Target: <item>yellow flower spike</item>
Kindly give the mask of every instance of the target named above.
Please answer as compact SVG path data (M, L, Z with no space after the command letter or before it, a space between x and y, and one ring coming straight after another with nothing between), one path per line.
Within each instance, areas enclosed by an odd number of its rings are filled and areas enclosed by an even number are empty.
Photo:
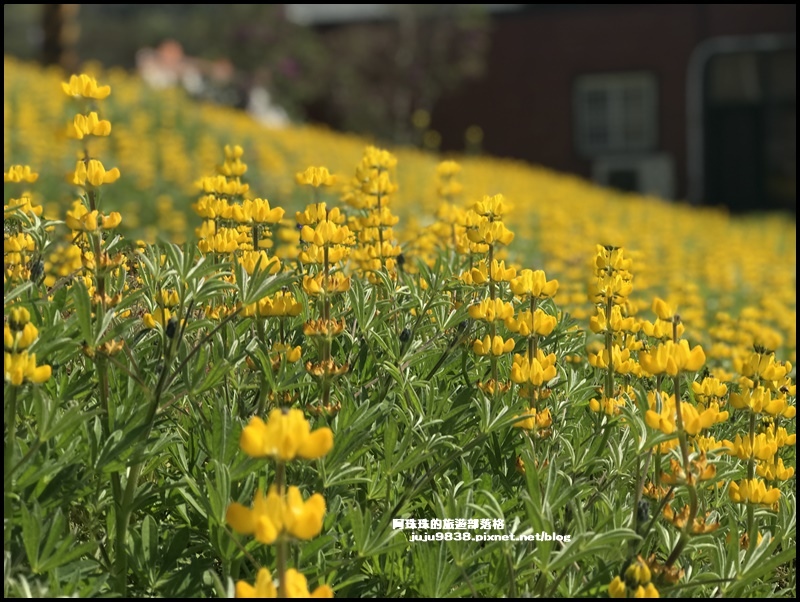
M473 351L478 355L490 355L499 356L513 351L516 343L512 337L504 341L502 337L496 335L493 337L487 335L482 339L476 339L473 343Z
M196 186L205 194L216 194L230 196L240 196L246 194L249 190L249 185L245 183L240 182L239 178L229 178L221 174L214 176L207 176L202 178L196 182Z
M297 223L304 226L309 225L314 225L326 219L327 213L327 207L326 203L322 202L308 205L303 212L296 212L296 219Z
M784 481L789 479L794 475L795 471L793 467L786 468L782 459L778 457L777 462L759 462L756 468L756 471L759 476L769 481L779 480Z
M527 413L531 416L521 419L513 424L514 427L521 428L528 431L546 429L552 425L552 417L549 408L539 411L534 408L530 408Z
M508 212L508 206L503 195L501 194L497 194L493 196L485 195L482 200L475 203L473 210L480 215L485 216L495 216L499 217Z
M533 314L528 310L522 311L516 319L513 316L505 319L505 325L511 331L526 337L534 333L540 336L546 336L552 333L557 324L557 318L546 313L538 307Z
M309 592L306 577L294 569L288 569L285 576L286 582L286 593L288 598L333 598L333 592L330 586L324 584L317 587L313 592Z
M247 199L242 202L242 210L248 222L251 221L258 224L263 224L267 223L272 224L278 223L282 220L285 213L284 209L280 207L271 208L268 200L259 198L254 199Z
M143 322L146 328L153 329L160 325L162 328L166 326L172 316L171 310L165 307L163 308L159 307L151 314L146 312L143 317Z
M672 434L676 429L675 397L661 392L650 391L647 396L649 407L645 414L645 421L647 425L656 430L659 430L665 434ZM658 410L659 404L659 396L661 407L660 411Z
M4 346L6 351L12 351L16 352L21 351L27 348L35 341L38 336L38 329L32 323L28 322L20 329L12 329L8 324L4 328Z
M748 503L768 505L773 505L777 503L780 498L780 490L776 488L767 488L764 481L760 479L744 479L739 482L731 481L729 488L729 496L732 501L736 503Z
M297 173L295 177L296 181L299 185L306 185L317 188L320 187L328 187L333 186L336 182L336 178L332 176L326 167L309 167L303 172Z
M39 174L32 171L29 165L13 165L9 167L8 172L4 172L4 182L7 183L11 182L16 183L24 182L31 183L35 182L38 178Z
M235 598L277 598L277 589L274 584L269 570L265 568L261 568L257 575L255 586L252 586L246 582L241 580L236 582L235 591Z
M491 266L490 274L493 281L498 282L508 282L516 276L516 269L513 267L506 268L504 261L493 260Z
M15 386L20 386L26 381L31 383L40 384L47 381L51 376L51 366L47 365L37 366L35 354L29 354L26 350L19 353L4 353L4 380Z
M261 519L267 517L267 500L262 491L259 490L255 493L252 510L237 502L230 503L226 511L226 522L237 532L244 535L251 535L255 533ZM277 538L278 529L272 524L272 536L270 540L269 536L269 527L265 524L261 524L262 533L268 541L262 543L271 543Z
M552 297L557 293L559 284L557 280L547 280L545 272L541 270L534 271L529 269L523 269L516 278L511 279L511 289L514 294L519 296L528 295L539 298Z
M639 557L638 561L634 561L627 569L625 572L625 576L626 582L635 582L639 584L645 584L651 580L651 573L647 564Z
M626 587L623 581L620 576L616 576L608 586L608 593L611 598L622 598L626 597Z
M120 225L122 218L120 212L112 212L107 215L100 214L101 220L101 227L104 229L113 229Z
M290 485L287 492L284 510L284 522L286 530L293 536L299 539L308 540L318 535L321 531L326 508L324 497L318 493L313 494L307 501L303 501L299 488Z
M655 313L660 320L670 322L675 314L672 308L663 300L658 297L654 299L652 307L653 312Z
M691 404L686 402L681 402L681 409L684 426L685 431L690 435L695 435L717 423L724 422L728 419L728 412L720 412L718 407L715 403L705 410L701 411Z
M111 125L110 121L104 120L100 120L97 113L93 111L87 115L79 114L74 117L73 122L68 125L67 137L81 140L86 136L96 136L100 137L110 135L111 131Z
M270 274L275 274L280 270L281 264L279 259L275 257L269 257L266 252L262 251L244 251L241 255L237 257L237 262L243 266L248 275L253 275L258 265L260 271Z
M693 381L691 384L693 393L698 402L703 403L707 403L714 399L719 399L725 396L728 391L727 385L721 382L718 378L706 377L701 382Z
M289 461L297 457L308 459L316 459L328 453L333 445L333 434L329 428L323 427L311 433L309 424L300 409L292 409L285 412L279 409L273 409L266 424L260 417L253 417L248 425L243 429L240 440L241 449L249 455L256 458L268 456L284 461Z
M101 161L95 159L91 159L87 161L79 160L76 164L76 169L71 176L70 180L72 184L80 186L90 186L97 187L115 182L120 176L120 171L116 167L106 171Z
M495 320L504 320L513 317L514 310L513 305L509 302L505 302L500 299L484 299L484 300L469 307L468 312L471 318L484 321L491 322Z
M97 81L92 77L86 74L71 75L69 82L62 82L62 89L68 96L98 99L103 99L109 96L111 92L110 85L98 86Z

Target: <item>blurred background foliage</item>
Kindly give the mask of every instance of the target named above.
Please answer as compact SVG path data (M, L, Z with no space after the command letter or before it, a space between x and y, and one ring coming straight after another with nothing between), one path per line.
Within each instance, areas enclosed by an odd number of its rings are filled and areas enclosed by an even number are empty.
M74 71L87 61L97 61L106 66L135 70L144 53L168 43L172 52L182 52L183 58L202 63L210 76L206 86L190 89L193 95L246 109L252 89L259 87L268 90L270 100L293 121L313 120L325 122L335 128L376 137L380 140L421 144L433 105L442 95L483 74L488 47L488 20L480 5L389 5L393 19L365 20L355 27L341 29L319 22L315 28L291 21L285 4L222 4L202 5L154 4L4 5L4 10L4 53L28 60L38 60Z

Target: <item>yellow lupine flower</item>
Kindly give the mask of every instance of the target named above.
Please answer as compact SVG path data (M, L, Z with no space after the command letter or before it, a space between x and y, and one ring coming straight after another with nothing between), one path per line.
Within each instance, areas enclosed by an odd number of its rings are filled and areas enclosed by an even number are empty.
M535 386L540 386L552 380L557 374L557 370L555 366L556 358L555 354L551 353L547 355L540 349L538 349L535 357L531 360L526 356L515 354L513 359L510 376L511 380L518 384L524 384L529 383Z
M253 535L261 544L271 544L286 533L298 539L309 540L320 533L326 508L324 497L317 492L304 502L298 487L289 486L285 496L279 495L276 487L272 484L266 497L260 489L255 494L252 510L237 502L231 503L226 512L226 521L236 531L244 535Z
M639 376L641 371L640 367L631 356L631 350L627 348L622 349L616 344L612 346L611 361L614 371L620 374L632 374ZM596 353L588 352L588 362L594 367L601 369L606 369L609 365L608 349L603 348Z
M748 378L753 379L757 377L764 380L775 381L784 379L789 372L791 372L792 366L789 362L782 363L775 360L774 353L770 352L759 353L754 351L744 358L739 356L733 358L734 367L737 372Z
M794 467L785 467L782 459L778 457L777 462L760 462L757 464L756 471L758 475L765 479L773 481L778 480L784 481L789 479L794 475L795 471Z
M301 346L292 347L281 343L277 343L272 346L271 352L278 356L284 355L289 363L294 363L300 360L302 354L302 350Z
M533 333L540 336L546 336L552 333L557 324L557 318L546 313L538 307L533 314L528 310L520 312L517 318L511 317L505 318L505 325L511 331L527 337Z
M476 304L471 305L467 310L471 318L484 321L491 322L495 320L504 320L508 318L513 318L514 310L513 305L509 302L505 302L499 299L485 299Z
M727 385L721 382L718 378L706 377L701 382L693 381L691 385L693 393L698 402L707 403L714 399L719 399L725 396L728 391Z
M70 182L79 186L91 186L98 187L104 184L109 184L114 182L120 177L120 173L119 169L115 167L107 171L99 160L95 159L91 159L87 161L79 160L76 164L75 172L71 173Z
M501 261L493 260L491 264L490 273L492 280L496 282L502 282L500 281L508 282L515 278L516 274L516 269L513 267L506 268L505 261Z
M648 564L639 556L629 564L625 570L624 576L617 575L608 586L609 596L613 598L623 598L627 597L640 598L659 598L659 593L651 581L652 576Z
M228 178L223 175L218 175L214 176L207 176L202 178L196 182L196 186L206 194L223 194L229 196L237 196L246 194L249 190L249 185L241 182L238 178Z
M32 172L30 166L26 165L13 165L9 167L8 172L4 172L4 182L11 182L18 183L22 182L33 183L38 179L38 173Z
M595 333L602 333L607 331L616 332L624 331L634 333L638 332L640 325L633 316L622 317L622 308L618 305L612 306L610 321L607 318L605 308L600 306L596 307L596 314L590 318L590 329Z
M619 247L605 246L598 244L596 248L595 267L597 270L628 271L632 270L632 260L625 256L625 252L623 248Z
M675 401L674 395L668 395L662 392L648 391L649 410L645 412L645 421L647 425L666 434L672 434L676 428ZM659 397L660 395L661 409L658 408Z
M745 389L739 393L734 392L730 394L729 401L730 405L735 409L749 409L754 412L759 413L765 413L775 416L780 415L788 419L793 418L796 414L796 407L789 404L784 394L774 396L772 391L763 386L759 386L752 389Z
M86 74L71 75L69 82L62 82L62 89L68 96L98 99L105 99L111 92L110 85L98 86L97 81L92 77Z
M476 339L473 344L473 351L478 355L490 355L499 356L514 350L516 343L512 337L504 341L502 337L496 335L493 337L487 335L482 339Z
M41 217L43 212L43 207L39 205L35 205L31 197L27 194L23 194L19 199L10 198L7 205L4 205L4 214L8 214L16 210L24 213ZM34 175L38 177L38 174L32 174Z
M475 243L483 243L490 244L501 243L507 245L511 243L514 238L514 234L500 221L489 222L488 220L484 220L474 229L467 230L467 236L469 240Z
M159 307L152 313L145 313L143 317L143 322L146 328L153 329L160 325L162 328L166 326L172 316L171 310L165 307L163 308Z
M281 221L285 213L284 209L280 207L271 208L268 200L259 198L254 199L245 199L241 206L244 217L246 222L253 222L259 224L269 223L273 224Z
M661 339L673 337L673 324L674 323L657 319L652 323L646 320L640 320L640 329L648 336ZM675 326L675 332L679 338L681 337L685 331L685 327L681 322Z
M321 247L330 244L340 244L351 245L355 243L355 239L353 234L347 226L340 226L331 221L323 220L316 224L314 228L308 225L303 226L301 232L301 240Z
M663 300L658 297L654 299L652 307L653 312L656 314L659 320L670 322L675 314L672 308Z
M549 408L539 411L534 408L530 408L527 413L531 415L526 418L521 419L513 424L514 427L521 428L525 430L538 430L545 429L552 425L552 417Z
M316 588L313 592L309 592L306 578L295 569L288 569L285 574L286 584L286 595L290 598L333 598L333 592L329 585L322 585ZM241 580L236 583L236 598L276 598L278 593L269 570L265 568L261 568L258 573L255 586L251 586L246 582Z
M297 173L295 177L297 183L301 185L308 185L316 188L324 186L326 187L333 186L336 182L336 178L332 176L326 167L309 167L303 172Z
M517 296L529 295L539 298L552 297L557 293L559 284L557 280L547 280L544 270L537 270L523 269L510 283L512 292Z
M736 503L749 503L769 505L776 504L780 498L780 491L776 488L767 488L763 479L744 479L739 482L731 481L729 488L729 496L732 501Z
M718 405L714 403L710 404L706 409L699 411L698 408L689 403L681 401L681 408L684 430L690 435L696 435L702 431L709 428L715 424L726 421L729 416L728 411L720 411Z
M705 362L705 355L702 348L698 345L690 350L688 340L682 339L677 343L668 341L656 347L653 351L641 353L639 359L641 367L651 375L661 374L665 372L671 376L675 376L681 371L698 371Z
M774 437L770 437L765 433L761 433L754 436L751 445L751 440L749 434L744 436L738 434L734 441L725 440L724 443L727 448L728 453L743 460L748 460L752 457L762 461L769 461L774 457L778 450L778 442Z
M38 384L45 382L51 377L51 366L47 365L37 366L36 359L36 354L29 354L26 350L20 353L4 353L4 375L5 381L10 383L15 386L21 386L25 381Z
M236 598L277 598L277 589L274 584L269 570L265 568L261 568L257 575L255 586L252 586L243 580L237 581L235 588L235 594Z
M485 216L501 216L508 212L509 207L502 194L497 194L493 196L485 195L482 200L475 203L473 210L480 215Z
M323 427L311 432L309 424L300 409L292 409L285 412L279 409L273 409L266 424L260 417L253 417L243 430L240 439L240 446L245 453L256 458L270 456L282 461L289 461L297 457L308 459L317 459L328 453L333 445L333 433L329 428Z
M616 576L608 586L609 596L612 598L622 598L626 597L626 587L623 581L620 576Z
M305 292L311 295L319 295L325 292L329 294L345 292L350 289L351 283L351 276L346 277L338 271L329 275L326 280L324 274L321 273L315 276L304 276L302 285Z
M274 274L280 270L281 266L280 260L276 257L269 257L266 252L262 251L244 251L241 255L237 257L237 262L243 266L248 275L253 275L257 266L263 272Z
M293 317L299 315L302 310L302 304L297 301L292 293L287 291L281 291L270 297L266 297L258 302L259 306L259 314L263 316L276 316L280 317L289 316Z
M100 120L97 113L93 111L87 115L79 114L75 115L73 122L68 125L67 137L81 140L86 136L96 136L100 137L110 135L111 131L111 123L107 120Z
M625 406L626 400L624 396L621 395L616 397L610 397L602 396L600 399L592 398L589 403L589 408L594 412L602 412L610 416L615 415L620 413L620 408Z
M287 597L292 598L333 598L333 592L329 585L324 584L317 587L313 592L309 592L307 581L304 575L293 569L289 569L286 573L286 589Z
M4 348L8 351L21 351L29 347L35 341L38 336L38 329L32 323L28 322L20 329L14 329L8 324L4 326Z

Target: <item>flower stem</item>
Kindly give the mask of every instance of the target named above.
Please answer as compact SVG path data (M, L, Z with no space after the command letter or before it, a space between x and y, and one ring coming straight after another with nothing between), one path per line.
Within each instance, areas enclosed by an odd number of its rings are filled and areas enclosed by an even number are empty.
M287 598L286 580L288 551L287 540L282 533L277 540L277 555L276 564L278 584L278 598ZM285 463L281 461L277 461L276 470L275 486L279 497L283 502L285 495Z
M610 326L611 322L611 316L613 304L613 298L609 295L606 302L606 319L607 325L605 335L605 344L607 355L607 368L605 397L608 399L614 397L614 376L613 353L613 337Z
M16 449L16 427L18 392L18 387L14 385L11 386L10 397L6 410L5 424L6 430L6 438L4 444L4 550L7 554L10 553L10 542L11 538L13 513L11 505L12 481L12 469L14 465L14 457Z

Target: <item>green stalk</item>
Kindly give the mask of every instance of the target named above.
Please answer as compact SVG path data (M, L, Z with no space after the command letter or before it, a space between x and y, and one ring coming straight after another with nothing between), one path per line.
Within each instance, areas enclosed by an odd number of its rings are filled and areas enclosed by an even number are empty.
M658 495L660 484L661 460L662 458L661 445L660 443L656 449L656 458L654 474L654 483L656 495ZM660 414L662 409L661 386L663 374L656 375L656 387L655 391L656 395L656 411Z
M277 554L276 565L278 584L278 598L287 598L286 581L288 550L288 543L285 535L280 533L277 543ZM276 467L276 475L275 486L279 497L283 504L285 496L285 462L278 461Z
M688 442L687 436L683 426L680 397L680 371L678 371L674 378L674 391L676 402L676 420L682 457L683 461L684 471L687 476L687 481L686 485L690 496L690 511L677 543L667 560L665 566L670 567L673 565L688 542L688 541L698 509L698 500L696 488L691 471L691 466L689 461Z
M754 511L754 503L747 502L747 520L748 548L746 553L748 558L757 543L757 526L755 522ZM747 480L755 478L755 459L754 454L755 440L756 414L751 410L749 424L749 440L751 452L747 467Z
M121 502L117 497L117 506L115 544L115 557L112 578L117 592L124 598L127 594L127 574L128 568L127 545L128 530L133 510L135 494L144 464L144 447L137 454L136 461L130 468ZM148 412L145 422L146 427L141 440L146 442L152 430L162 395L168 380L169 366L171 362L174 350L184 331L184 327L176 333L174 339L166 347L164 362ZM184 316L182 310L178 315L179 324Z
M18 387L12 384L9 401L6 410L6 437L4 445L4 551L10 554L10 544L13 527L13 515L11 497L13 487L12 472L14 465L14 457L16 449L16 428L18 393Z
M490 358L492 378L495 383L495 398L498 392L498 378L497 357L491 352L491 348L496 334L496 325L494 319L490 324L490 333L491 339L490 346ZM495 283L492 274L493 252L494 244L489 244L488 256L487 263L488 263L487 268L489 283L489 295L491 300L494 301L496 297Z
M613 299L610 295L606 301L606 321L605 344L608 360L606 379L606 384L605 397L608 399L614 396L614 378L613 355L613 336L610 328L611 318L611 314L613 306Z

